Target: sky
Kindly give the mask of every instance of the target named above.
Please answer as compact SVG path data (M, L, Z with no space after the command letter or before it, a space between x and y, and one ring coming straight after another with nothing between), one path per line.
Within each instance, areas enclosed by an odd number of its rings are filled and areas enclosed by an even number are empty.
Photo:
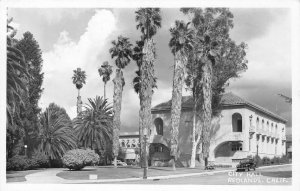
M13 18L13 25L18 31L16 38L20 39L25 31L30 31L38 42L42 51L44 79L42 87L44 88L39 104L43 111L52 101L64 108L72 119L76 116L76 110L77 90L72 81L73 70L79 67L86 71L87 77L86 83L81 90L82 101L87 104L87 98L94 98L98 95L103 97L103 82L98 73L98 69L104 61L109 61L115 72L116 66L108 51L111 46L111 42L121 35L129 38L133 45L140 38L141 32L136 30L135 9L49 9L15 8L8 10L8 16ZM266 108L288 120L287 127L291 127L292 114L290 105L276 94L280 93L291 97L292 90L291 81L291 14L289 9L277 8L262 8L252 9L244 8L238 9L231 9L234 16L234 27L230 32L230 37L238 43L244 42L248 44L247 54L248 64L248 70L242 74L239 78L231 80L226 90ZM154 38L157 50L157 59L155 63L155 74L158 79L157 87L153 96L152 106L171 99L172 91L173 64L174 59L167 44L171 38L169 30L176 20L184 20L188 19L177 9L161 9L162 26ZM132 133L138 131L138 122L139 102L138 95L134 92L132 83L137 67L135 62L131 61L124 71L126 85L123 92L121 118L121 133ZM113 81L107 83L107 97L112 106L113 88ZM114 78L114 71L110 79ZM189 95L184 90L184 95Z

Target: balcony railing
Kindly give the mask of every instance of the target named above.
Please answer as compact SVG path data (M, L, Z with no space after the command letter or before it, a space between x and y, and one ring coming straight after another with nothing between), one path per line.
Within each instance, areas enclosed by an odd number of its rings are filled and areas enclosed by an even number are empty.
M264 129L262 129L262 136L267 136L268 135L268 131Z
M256 134L260 135L261 133L262 135L262 129L258 127L256 129Z

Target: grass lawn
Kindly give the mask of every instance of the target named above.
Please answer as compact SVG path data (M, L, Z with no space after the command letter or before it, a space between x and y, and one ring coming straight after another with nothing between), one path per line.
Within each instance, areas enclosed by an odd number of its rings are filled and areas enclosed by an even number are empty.
M44 170L40 169L38 170L34 170L18 171L6 171L6 178L7 182L22 182L26 181L25 177L26 175L42 171Z
M114 168L113 166L104 166L106 167L100 166L102 167L91 167L84 169L80 171L74 171L66 170L62 172L57 174L59 177L70 180L88 180L90 174L94 174L98 175L98 179L112 179L131 178L135 178L142 177L143 175L143 169L139 167L133 167L131 166ZM203 170L195 168L196 169L183 168L179 168L175 171L172 170L172 167L149 167L148 172L148 177L153 176L160 176L177 174L196 173L203 172Z

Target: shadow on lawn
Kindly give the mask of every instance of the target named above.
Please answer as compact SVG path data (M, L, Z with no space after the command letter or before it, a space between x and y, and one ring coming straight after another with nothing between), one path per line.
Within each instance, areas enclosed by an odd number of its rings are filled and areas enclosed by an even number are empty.
M169 168L163 168L153 167L149 167L149 169L157 170L164 171L173 171L173 169Z
M292 176L292 171L269 171L265 172L261 172L261 175L266 176L280 178L291 178Z
M97 171L97 169L96 168L92 169L88 169L74 170L66 169L62 171L69 172L74 172L78 171L76 172L83 171Z

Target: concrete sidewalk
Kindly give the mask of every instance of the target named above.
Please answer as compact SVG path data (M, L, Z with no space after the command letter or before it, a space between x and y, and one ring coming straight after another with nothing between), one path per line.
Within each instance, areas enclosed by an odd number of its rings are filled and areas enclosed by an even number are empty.
M100 183L119 182L123 182L132 181L143 180L142 177L138 178L133 178L113 179L109 179L87 180L69 180L61 178L57 176L56 175L64 170L65 169L48 169L48 170L31 174L25 176L26 181L24 182L18 182L20 183L41 184L45 183L62 184L90 183ZM211 175L233 171L235 171L235 169L231 169L227 170L211 171L205 172L193 173L189 173L172 175L156 176L148 177L148 180L161 179L167 179L183 177L196 176L204 176ZM286 164L282 165L278 165L259 167L259 169L274 168L274 167L292 165L290 164Z

